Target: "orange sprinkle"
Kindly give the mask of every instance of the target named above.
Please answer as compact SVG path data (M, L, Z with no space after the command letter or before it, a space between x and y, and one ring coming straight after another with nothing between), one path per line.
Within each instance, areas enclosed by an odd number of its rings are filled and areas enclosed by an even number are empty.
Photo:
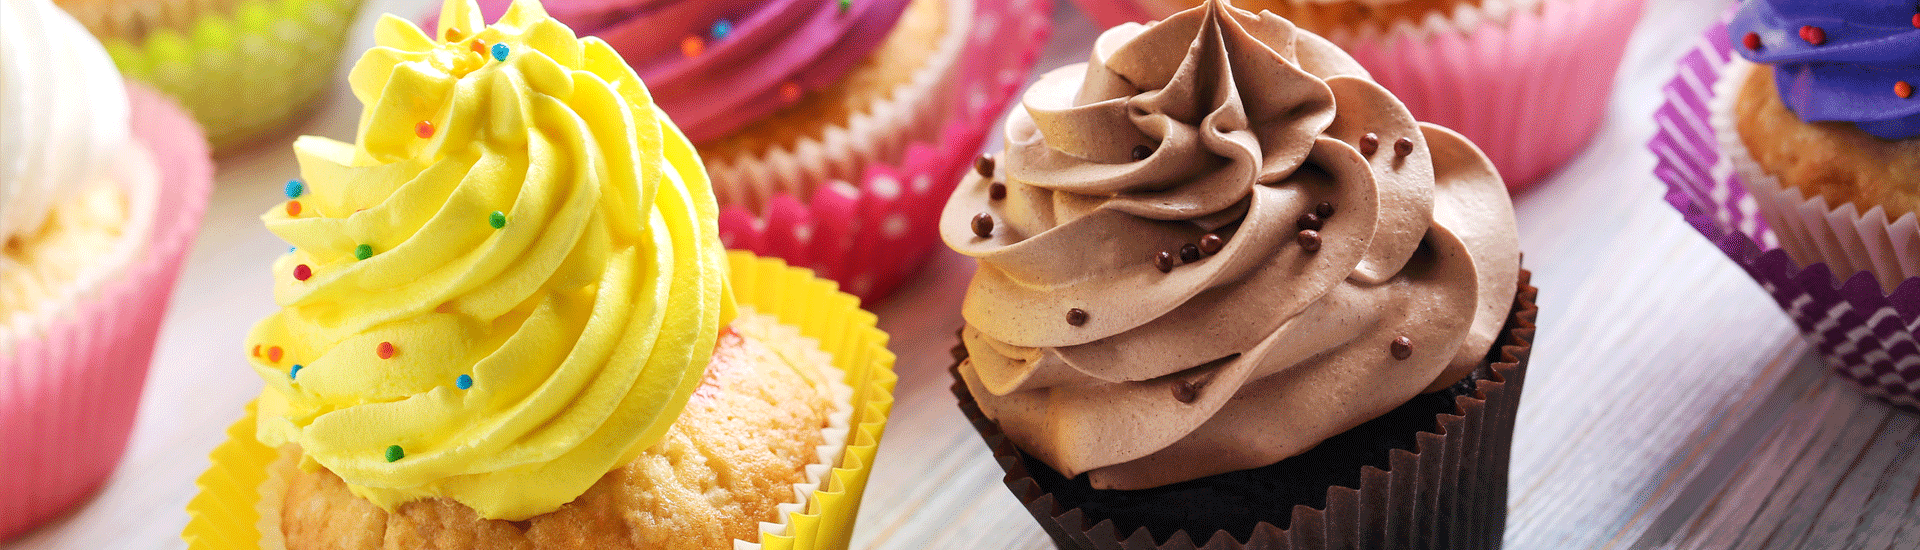
M781 85L779 92L783 100L788 102L792 102L796 101L800 98L802 91L799 85L794 82L787 82Z
M252 349L252 356L256 357L260 357L262 354L262 345L256 344Z
M300 215L302 208L301 204L297 201L288 201L286 205L286 214L291 217Z
M435 128L431 121L423 120L417 123L415 127L416 136L422 139L431 138L435 132Z
M469 43L470 50L483 56L488 55L487 49L485 45L482 41L476 39Z
M1905 81L1896 81L1894 88L1894 92L1899 98L1912 98L1914 91L1913 85Z
M685 57L692 58L700 56L704 51L704 42L700 37L691 35L684 38L681 44L681 51Z
M382 359L389 359L394 355L395 351L393 344L389 342L381 342L376 349L377 355Z
M444 40L449 43L458 41L461 37L461 32L454 28L447 28L444 33Z
M277 363L283 358L283 349L277 346L274 346L267 349L267 357L270 362Z

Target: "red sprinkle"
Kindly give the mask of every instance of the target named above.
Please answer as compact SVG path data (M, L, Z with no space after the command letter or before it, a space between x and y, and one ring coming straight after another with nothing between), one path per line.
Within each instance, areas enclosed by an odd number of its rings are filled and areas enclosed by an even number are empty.
M415 132L418 137L424 139L431 138L435 132L435 126L429 121L423 120L416 123Z
M389 359L395 354L394 346L389 342L381 342L376 349L377 355L382 359Z
M286 208L286 212L289 217L292 217L300 215L302 208L301 204L297 201L288 201Z
M267 353L267 357L270 362L277 363L283 358L283 349L277 346L268 348Z
M781 85L779 92L783 100L788 102L792 102L796 101L800 98L802 91L799 85L794 82L786 82Z
M303 281L308 280L312 275L312 270L307 264L301 264L294 267L293 274L296 280Z
M1748 32L1743 38L1743 44L1746 49L1756 51L1762 48L1762 43L1760 37L1754 32Z
M1897 81L1894 86L1894 93L1899 97L1904 99L1913 97L1914 89L1913 85L1905 81Z
M1916 28L1920 28L1920 13L1916 13L1913 17L1911 21L1912 25Z
M1826 41L1826 36L1824 30L1818 27L1808 25L1801 28L1799 32L1800 36L1806 41L1811 44L1817 46L1823 45Z

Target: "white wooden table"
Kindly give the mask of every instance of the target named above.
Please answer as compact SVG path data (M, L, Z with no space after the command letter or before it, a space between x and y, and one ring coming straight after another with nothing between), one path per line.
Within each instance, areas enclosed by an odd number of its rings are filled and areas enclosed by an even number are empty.
M1664 201L1644 144L1653 132L1652 115L1675 63L1726 4L1699 0L1647 0L1647 13L1630 45L1601 136L1557 177L1517 199L1523 247L1541 294L1541 328L1514 439L1508 548L1920 548L1920 417L1858 396L1811 357L1789 321L1746 275L1690 229ZM276 204L294 165L286 136L222 160L217 188L161 337L135 433L119 470L97 497L39 530L3 546L9 550L183 548L178 536L206 456L261 385L240 359L246 329L273 308L267 263L286 246L262 228L256 216ZM1052 546L1004 486L987 450L953 404L946 367L969 262L944 250L898 296L874 306L900 357L897 400L853 541L858 549L1044 549ZM1097 29L1063 2L1042 69L1083 60ZM340 72L335 93L300 132L351 139L357 111ZM373 14L383 11L418 15L437 0L370 1L350 53L366 49Z

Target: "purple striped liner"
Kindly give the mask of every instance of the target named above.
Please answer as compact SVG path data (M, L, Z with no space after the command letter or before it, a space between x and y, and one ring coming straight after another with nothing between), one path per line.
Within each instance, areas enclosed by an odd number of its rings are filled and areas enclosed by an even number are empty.
M1690 224L1744 269L1777 301L1839 376L1855 383L1867 394L1904 408L1920 410L1920 319L1920 277L1907 278L1890 293L1884 292L1869 272L1861 271L1839 280L1823 262L1804 267L1796 265L1781 248L1714 137L1709 106L1716 83L1733 55L1724 24L1716 24L1701 37L1694 50L1681 59L1676 76L1664 89L1667 101L1655 113L1657 132L1648 145L1658 160L1654 172L1668 187L1667 199Z

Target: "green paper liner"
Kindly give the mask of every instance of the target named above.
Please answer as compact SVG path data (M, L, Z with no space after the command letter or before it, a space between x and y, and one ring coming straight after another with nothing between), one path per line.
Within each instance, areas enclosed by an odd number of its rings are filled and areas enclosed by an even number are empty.
M1002 480L1062 550L1311 550L1357 548L1404 549L1468 549L1499 548L1504 533L1511 438L1535 331L1538 289L1530 285L1530 272L1523 269L1518 278L1519 291L1501 336L1475 374L1478 379L1474 395L1455 399L1460 414L1438 414L1436 431L1416 433L1416 450L1391 450L1388 470L1362 465L1359 487L1329 486L1324 509L1294 505L1288 530L1261 521L1247 540L1239 540L1225 531L1206 533L1175 532L1165 541L1158 540L1143 527L1130 533L1119 532L1112 520L1090 516L1082 508L1062 509L1053 496L1034 479L1024 463L1025 456L979 408L957 371L965 352L956 349L952 389L964 414L978 431L1007 475Z
M217 153L231 150L269 132L290 127L314 111L308 107L326 91L362 0L236 0L229 6L194 3L181 6L154 6L133 2L106 7L88 6L70 10L99 38L122 72L172 97L195 116ZM198 11L189 17L179 10Z

